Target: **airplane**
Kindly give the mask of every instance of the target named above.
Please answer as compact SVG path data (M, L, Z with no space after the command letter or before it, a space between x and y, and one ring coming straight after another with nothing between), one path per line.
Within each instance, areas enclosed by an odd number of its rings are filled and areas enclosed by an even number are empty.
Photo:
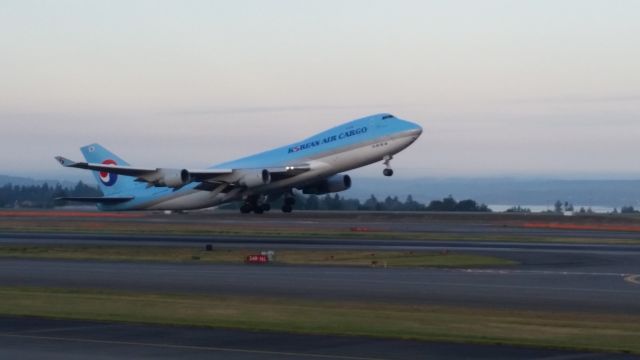
M148 210L167 210L180 211L208 208L235 201L243 201L240 212L261 214L271 209L270 203L284 196L282 210L285 214L292 212L295 200L293 189L301 190L304 194L320 195L348 190L352 184L351 177L343 172L383 161L385 176L393 176L393 171L390 165L393 156L406 148L418 139L422 132L422 127L415 123L399 119L390 114L383 113L354 120L332 128L295 143L203 169L154 168L135 167L97 143L80 148L86 162L76 162L60 156L54 158L64 167L92 170L104 197L64 197L59 200L95 203L100 210L109 211Z

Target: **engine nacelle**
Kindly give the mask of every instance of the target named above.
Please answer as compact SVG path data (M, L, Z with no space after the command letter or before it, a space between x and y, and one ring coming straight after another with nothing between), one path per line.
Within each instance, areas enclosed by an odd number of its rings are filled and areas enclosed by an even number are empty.
M178 169L158 169L158 171L154 174L154 178L150 182L155 186L163 187L164 186L174 188L179 188L189 183L190 181L190 177L189 172L185 169L180 170Z
M250 188L268 184L271 182L271 176L269 171L265 169L260 170L244 170L239 173L240 177L237 181L237 183L243 186Z
M338 174L330 177L321 181L302 188L303 194L323 195L323 194L339 192L347 190L351 187L352 182L349 175L344 175Z

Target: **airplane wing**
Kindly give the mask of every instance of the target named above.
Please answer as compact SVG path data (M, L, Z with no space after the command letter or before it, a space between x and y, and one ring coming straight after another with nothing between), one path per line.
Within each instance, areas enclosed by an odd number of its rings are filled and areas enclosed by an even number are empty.
M197 182L202 183L195 188L201 190L211 191L220 185L225 185L226 188L240 186L251 187L266 184L273 180L278 180L297 175L311 169L310 165L306 164L258 169L179 169L157 168L146 168L98 163L76 162L61 156L54 157L62 166L117 174L134 177L140 182L145 182L150 186L179 188L191 182Z
M169 169L153 168L143 168L127 166L112 165L95 163L79 162L75 162L61 156L54 157L62 166L67 167L78 168L117 174L136 177L143 177L150 174L158 172L160 170L167 170ZM195 170L189 171L190 175L202 178L212 177L218 175L231 173L233 171L229 169L210 169L205 170Z
M56 156L55 158L62 166L76 168L92 170L103 172L112 173L123 175L136 177L151 173L158 169L144 168L137 168L128 166L124 166L101 164L97 163L77 162L71 160L60 156Z

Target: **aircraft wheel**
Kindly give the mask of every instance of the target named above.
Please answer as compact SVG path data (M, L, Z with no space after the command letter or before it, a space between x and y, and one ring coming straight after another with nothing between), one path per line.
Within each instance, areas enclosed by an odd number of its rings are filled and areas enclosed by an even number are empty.
M246 214L251 212L251 207L249 205L245 204L240 207L240 211L242 214Z
M265 203L261 205L263 211L266 212L270 211L271 209L271 205L267 203Z
M285 197L284 204L290 206L291 206L295 204L295 198L293 197L287 197L286 199Z
M383 171L383 175L389 177L393 175L393 170L391 169L384 169Z
M292 211L293 210L291 205L284 205L282 208L282 212L287 213L291 213Z
M253 210L255 214L262 214L264 211L262 207L260 206L258 206L253 209Z

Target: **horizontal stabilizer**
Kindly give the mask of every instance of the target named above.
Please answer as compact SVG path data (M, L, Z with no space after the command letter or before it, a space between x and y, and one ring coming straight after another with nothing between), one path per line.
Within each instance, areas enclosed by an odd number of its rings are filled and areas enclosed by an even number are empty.
M61 156L56 156L55 158L62 166L67 167L72 167L75 163L75 162L71 160Z
M122 197L61 197L54 199L57 201L64 201L85 202L96 203L115 204L125 202L133 199L133 196L124 196Z

